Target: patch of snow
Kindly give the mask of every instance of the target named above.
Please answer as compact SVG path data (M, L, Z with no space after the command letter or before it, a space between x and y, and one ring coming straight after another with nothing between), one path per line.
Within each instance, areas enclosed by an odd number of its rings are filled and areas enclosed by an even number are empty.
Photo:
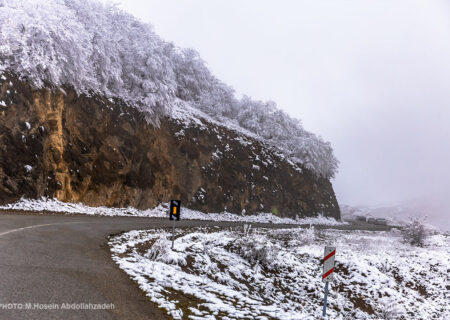
M212 152L212 157L214 160L218 160L222 158L223 154L222 152L217 149L213 154Z
M179 131L174 134L176 137L183 137L185 136L185 132L183 129Z
M242 138L244 137L239 136L236 138L234 139L239 142L242 146L247 147L249 145L251 145L251 142L246 139Z
M116 208L100 206L101 207L92 207L79 203L70 203L43 197L40 199L27 199L23 198L16 202L0 206L0 210L46 211L51 212L57 212L71 214L81 214L107 216L128 216L143 217L164 218L168 217L169 203L164 203L154 208L145 210L140 210L132 207L122 208ZM215 213L206 213L186 208L182 208L181 215L182 219L191 220L220 221L258 223L290 224L305 225L344 225L349 223L335 220L335 219L322 216L301 218L297 219L279 217L269 213L260 213L243 217L237 214L227 212ZM200 191L205 194L206 192L202 187Z
M196 194L197 199L201 201L203 204L204 199L205 201L206 195L206 191L201 187Z

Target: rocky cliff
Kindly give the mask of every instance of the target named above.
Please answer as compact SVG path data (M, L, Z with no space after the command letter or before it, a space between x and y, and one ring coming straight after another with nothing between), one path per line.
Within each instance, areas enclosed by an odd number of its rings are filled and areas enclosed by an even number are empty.
M283 216L309 216L321 213L338 218L340 213L332 186L329 180L317 176L284 158L279 152L262 144L256 139L201 116L191 120L187 114L162 118L159 127L148 125L140 112L121 103L96 96L78 96L72 89L58 90L42 89L34 90L26 82L7 74L0 82L0 202L11 202L23 196L28 198L51 197L70 202L82 202L89 205L128 206L147 208L172 198L180 198L185 206L208 212L225 210L238 213L245 209L247 213L262 212L276 212Z

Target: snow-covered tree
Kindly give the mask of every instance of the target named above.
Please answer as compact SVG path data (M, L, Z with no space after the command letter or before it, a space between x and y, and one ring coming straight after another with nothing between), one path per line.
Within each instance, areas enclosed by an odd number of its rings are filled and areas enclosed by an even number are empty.
M230 121L259 136L263 141L280 149L294 160L318 175L329 178L335 174L338 164L329 143L305 130L300 122L278 109L274 102L255 101L246 96L239 100L235 97L234 90L214 76L194 49L181 49L163 40L154 33L150 25L145 24L114 6L91 0L0 0L0 70L9 70L37 87L50 86L71 86L80 94L99 94L109 97L116 97L143 112L148 121L156 124L161 116L166 115L172 104L180 99L218 120Z
M417 246L423 246L427 235L427 231L425 227L425 218L413 217L402 229L401 231L404 242Z

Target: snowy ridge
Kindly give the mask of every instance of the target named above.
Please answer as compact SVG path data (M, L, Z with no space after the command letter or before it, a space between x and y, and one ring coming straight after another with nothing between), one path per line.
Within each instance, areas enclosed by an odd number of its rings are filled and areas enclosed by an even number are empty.
M11 210L34 211L40 212L42 211L72 214L101 215L99 216L124 216L145 217L164 218L168 217L168 203L162 204L152 209L141 210L131 207L126 208L94 207L87 206L81 203L68 203L53 199L42 198L37 200L23 198L15 203L0 206L0 210ZM182 208L182 219L193 220L220 221L257 223L292 224L338 225L347 224L347 223L323 216L293 219L289 218L282 218L269 213L261 213L254 215L238 215L226 212L218 213L204 213L186 208Z
M330 178L337 172L338 162L333 153L330 143L304 129L300 121L279 110L274 102L255 101L247 97L236 99L233 89L213 76L195 50L179 48L163 40L153 32L152 28L114 6L91 0L0 0L0 71L11 72L39 88L46 86L61 88L71 86L80 94L96 94L119 99L141 111L149 122L157 123L160 116L170 114L171 106L181 100L193 108L200 110L218 121L244 129L272 146L276 146L294 162L298 162L319 176Z
M220 127L225 127L229 130L239 135L235 140L245 147L251 146L253 142L251 139L254 139L264 147L260 155L254 154L256 160L265 163L266 168L268 161L272 166L272 161L271 157L264 149L275 151L276 156L280 159L283 160L301 174L302 170L299 164L292 162L299 159L291 159L285 156L285 150L275 145L272 146L267 144L262 137L238 125L230 119L222 119L222 121L217 120L202 111L192 107L184 102L178 99L177 103L172 106L170 113L171 118L181 124L186 128L192 126L199 128L202 130L208 130L208 126L206 126L202 120ZM178 132L174 134L181 139L184 137L184 131ZM263 160L259 159L259 156L262 156ZM217 154L215 158L220 158Z
M175 251L170 250L170 234L161 230L133 231L111 238L109 242L114 260L135 281L151 300L163 308L175 319L213 319L217 317L225 319L321 319L323 292L323 284L321 280L323 251L325 245L337 246L335 279L330 285L327 318L336 320L357 319L448 319L450 312L448 307L447 270L450 263L449 235L436 234L429 238L424 248L418 248L402 243L398 232L373 232L302 229L271 230L257 229L253 230L247 226L242 230L196 229L189 232L178 230L175 242ZM193 298L189 301L180 298L180 294Z

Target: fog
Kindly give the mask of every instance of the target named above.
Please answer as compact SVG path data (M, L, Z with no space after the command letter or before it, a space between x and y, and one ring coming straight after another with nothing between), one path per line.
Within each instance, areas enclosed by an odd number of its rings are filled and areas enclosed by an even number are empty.
M305 128L318 134L331 143L340 162L340 170L333 183L340 203L352 205L371 205L407 203L420 203L424 212L431 209L432 215L449 216L450 182L450 33L450 5L443 1L290 1L232 0L222 1L200 0L182 1L176 0L116 1L120 7L154 26L155 31L165 39L173 42L178 46L195 48L218 77L235 88L238 94L247 94L256 99L266 100L271 99L292 116L302 119Z

